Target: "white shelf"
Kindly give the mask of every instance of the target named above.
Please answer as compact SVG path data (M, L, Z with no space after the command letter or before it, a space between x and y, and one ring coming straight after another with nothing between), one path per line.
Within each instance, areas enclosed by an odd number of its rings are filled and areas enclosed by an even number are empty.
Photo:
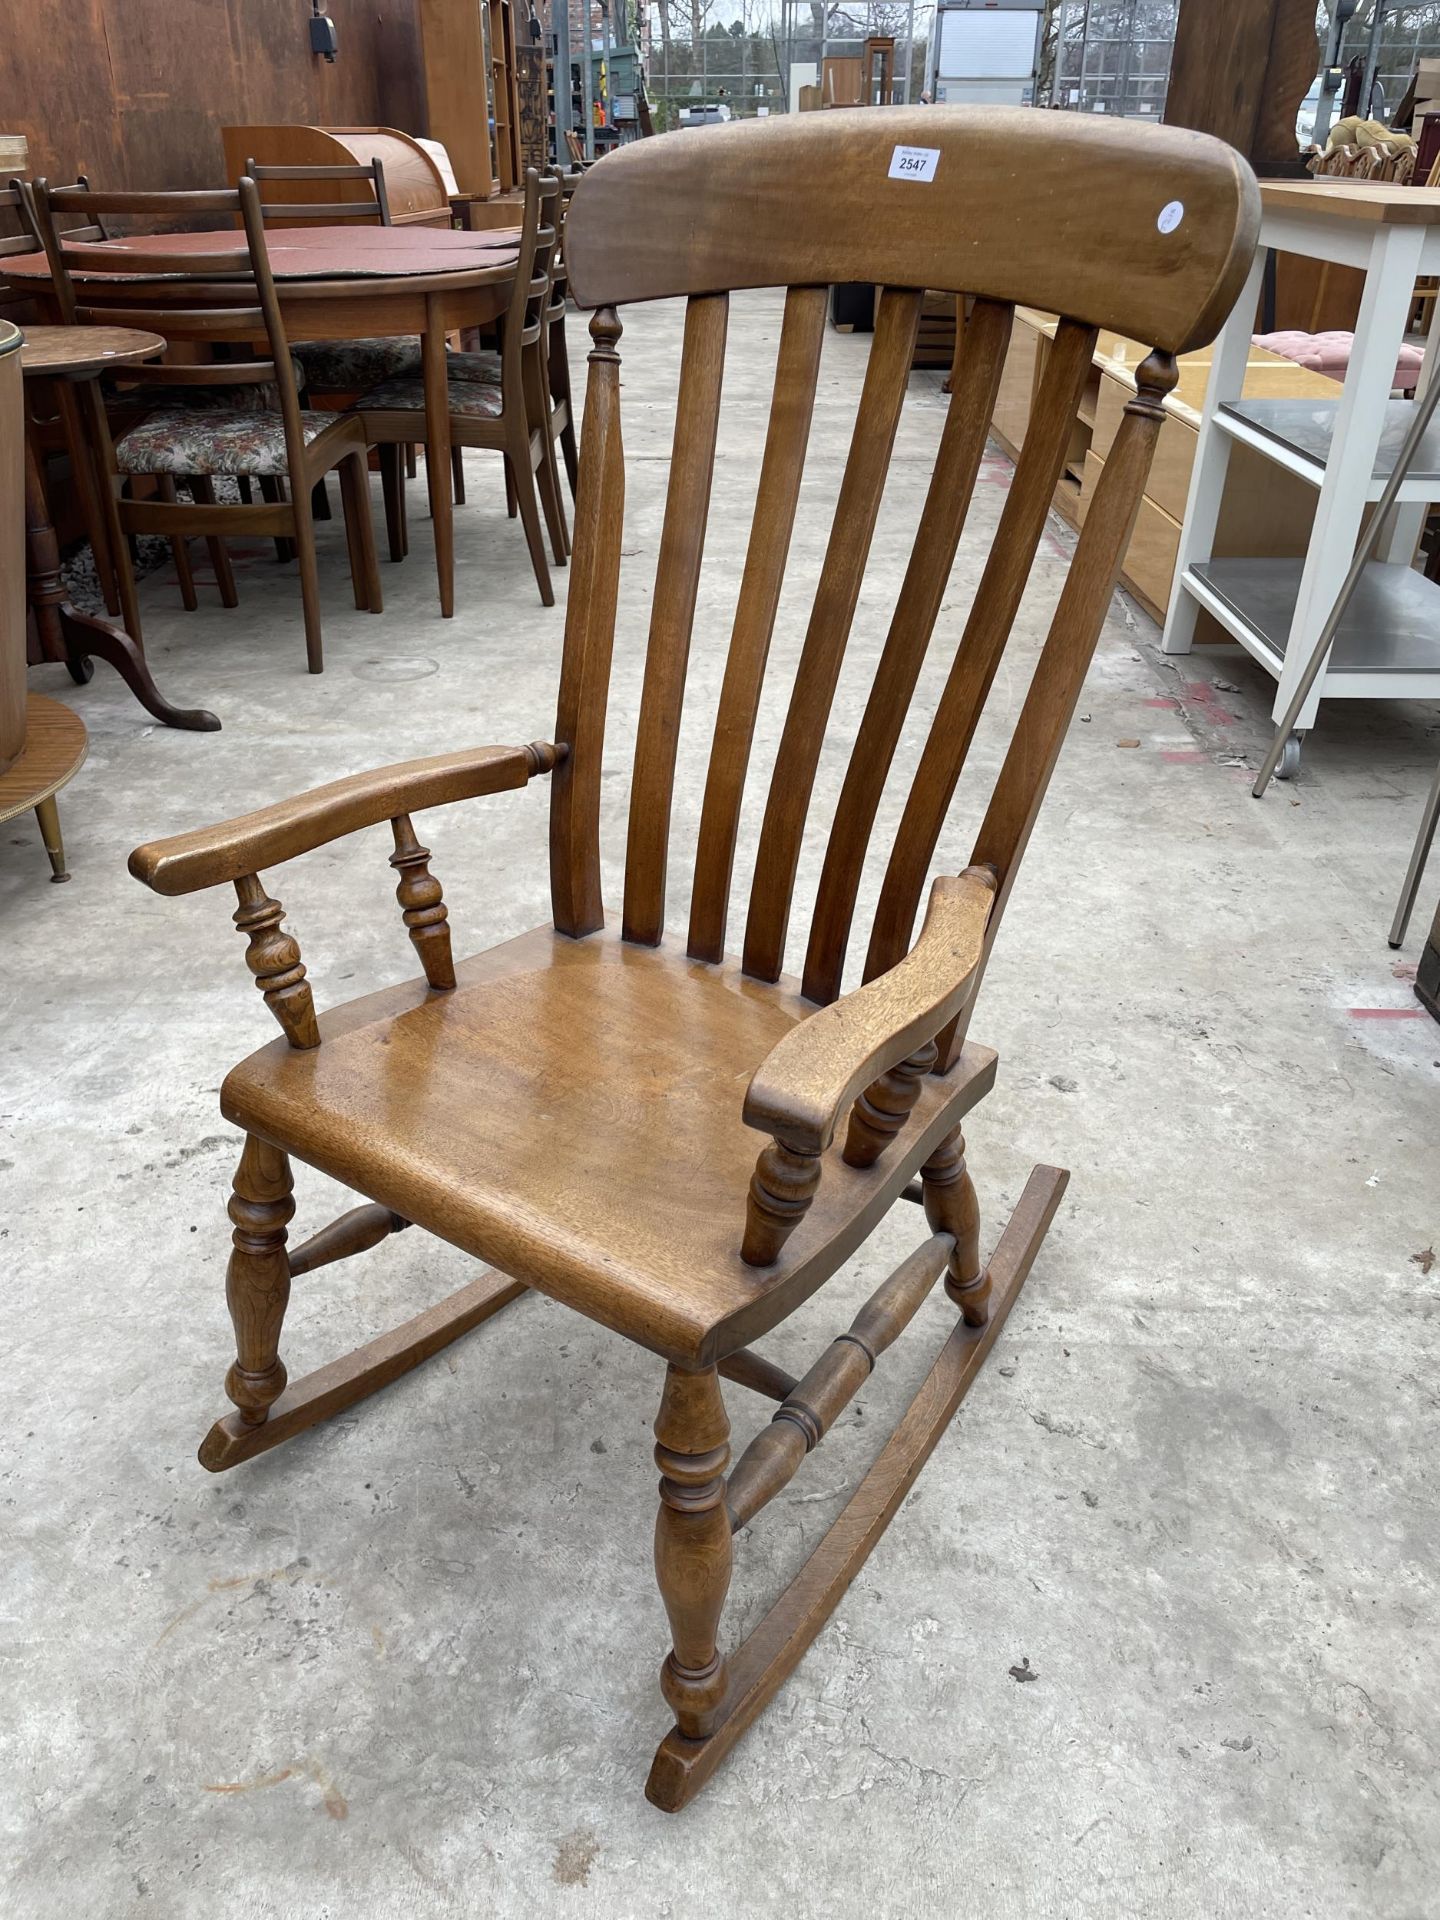
M1324 693L1339 696L1440 699L1440 587L1409 567L1373 562L1367 566L1342 623L1324 678ZM1222 558L1196 564L1186 570L1179 584L1276 678L1281 673L1301 582L1303 559Z
M1242 442L1318 489L1325 477L1340 400L1267 399L1222 402L1214 417L1215 425L1233 439ZM1440 421L1437 417L1426 432L1410 472L1398 495L1400 503L1428 504L1440 501ZM1415 401L1390 400L1380 444L1365 498L1378 500L1395 465L1415 410Z

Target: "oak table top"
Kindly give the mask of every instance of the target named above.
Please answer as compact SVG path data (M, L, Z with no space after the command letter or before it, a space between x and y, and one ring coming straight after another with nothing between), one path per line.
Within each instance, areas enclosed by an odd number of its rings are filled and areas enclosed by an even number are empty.
M104 326L27 325L22 329L21 362L23 373L32 377L53 377L93 375L119 365L155 359L165 351L167 342L157 334L144 330Z
M1263 181L1259 184L1264 212L1342 219L1379 225L1440 225L1440 188L1417 187L1387 182L1365 182L1328 178L1324 179Z
M276 281L383 276L422 276L492 268L515 252L520 234L517 228L470 232L412 227L317 226L279 229L266 236L270 263ZM244 231L227 229L130 236L68 244L63 248L72 271L79 278L174 278L145 269L127 271L127 260L162 250L171 255L193 256L195 273L248 273L248 244ZM5 276L21 280L51 278L47 257L40 252L7 258Z

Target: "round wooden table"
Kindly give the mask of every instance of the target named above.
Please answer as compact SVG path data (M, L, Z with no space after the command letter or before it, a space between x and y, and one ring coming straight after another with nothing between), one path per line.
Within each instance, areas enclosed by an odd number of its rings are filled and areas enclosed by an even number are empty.
M296 342L419 335L422 345L427 486L434 530L441 613L450 618L454 607L454 558L446 334L489 325L506 310L514 281L517 231L461 232L415 227L316 226L280 229L266 239L287 335ZM88 291L109 309L125 306L165 311L167 340L187 338L184 310L235 304L237 278L249 279L245 235L226 229L77 243L65 247L66 262L82 300ZM20 284L47 285L52 275L43 253L6 258L5 277ZM162 245L166 254L194 256L186 274L147 272L138 262ZM193 337L214 340L213 332L196 326Z
M26 589L35 624L40 659L63 662L78 685L90 681L95 657L114 667L145 709L165 725L184 730L217 730L221 723L211 712L173 707L156 686L144 656L128 545L121 531L114 495L110 439L98 375L115 367L159 358L167 342L153 332L114 327L26 326L19 351L24 378L53 381L77 486L80 490L102 587L113 580L124 625L80 613L68 600L60 573L60 553L44 485L44 465L34 422L27 413L25 444Z
M85 724L70 709L48 697L31 692L27 700L25 745L20 755L0 776L0 824L33 808L52 867L52 883L69 880L55 796L81 766L89 749Z

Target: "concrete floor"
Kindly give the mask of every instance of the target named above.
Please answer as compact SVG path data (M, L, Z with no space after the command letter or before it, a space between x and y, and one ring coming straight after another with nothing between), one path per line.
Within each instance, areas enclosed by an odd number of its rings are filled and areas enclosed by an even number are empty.
M296 579L260 550L241 562L242 606L184 615L168 572L145 584L148 651L169 695L222 713L219 736L155 729L103 666L84 690L47 668L32 683L73 703L90 728L91 759L61 800L73 882L53 889L28 819L0 841L4 1377L0 1911L7 1919L587 1914L1190 1916L1434 1916L1440 1875L1435 1394L1440 1273L1416 1257L1437 1243L1437 1033L1382 937L1440 732L1423 707L1327 708L1297 787L1249 798L1270 683L1230 653L1163 664L1147 620L1118 598L982 995L975 1035L1002 1049L1000 1084L967 1131L990 1232L1038 1159L1072 1168L1070 1194L994 1358L901 1514L795 1678L696 1806L668 1820L640 1792L666 1714L654 1682L667 1637L650 1567L657 1364L574 1315L532 1297L354 1414L219 1479L194 1464L230 1352L221 1286L235 1139L215 1109L224 1070L271 1032L220 894L161 902L126 877L129 847L389 759L551 734L563 612L541 610L491 461L471 455L454 622L440 622L419 490L408 564L384 569L385 617L352 611L338 523L324 532L327 673L305 675ZM682 925L705 749L759 454L779 304L762 295L735 302L729 391L677 797L671 921ZM657 308L626 323L627 572L612 700L607 854L617 899L627 771L661 508L679 314ZM950 1322L939 1296L786 1496L741 1541L727 1631L750 1626L825 1526ZM383 827L273 874L325 1005L414 971L393 904ZM425 818L461 946L496 942L546 917L544 785ZM295 1286L285 1352L296 1375L463 1284L468 1262L417 1233ZM819 787L828 820L942 421L938 376L916 376ZM792 672L868 343L831 336L775 673ZM959 864L1072 544L1055 522L939 861ZM872 1250L768 1344L801 1368L915 1235L903 1207ZM928 714L1009 474L990 459L918 704ZM345 1204L327 1181L299 1169L297 1236ZM799 953L822 838L809 841L790 952ZM740 1444L766 1410L727 1388Z

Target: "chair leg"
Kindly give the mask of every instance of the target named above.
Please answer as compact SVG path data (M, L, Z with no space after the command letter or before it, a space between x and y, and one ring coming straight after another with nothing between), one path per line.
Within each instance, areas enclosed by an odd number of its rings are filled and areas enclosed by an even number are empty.
M406 511L405 484L402 461L403 448L398 444L380 446L378 450L389 554L392 564L401 561L408 551L408 535Z
M712 1732L727 1691L728 1671L717 1645L717 1629L731 1579L732 1561L731 1529L725 1501L729 1427L715 1367L687 1373L670 1364L655 1427L655 1459L662 1475L655 1538L655 1571L672 1632L672 1649L662 1668L661 1690L685 1739L702 1740Z
M534 471L530 464L528 443L520 455L505 455L506 469L513 479L520 516L543 605L554 606L554 594L545 555Z
M569 487L573 501L576 497L578 478L578 446L572 417L568 419L561 432L560 440ZM573 415L573 405L569 403L567 398L567 411Z
M463 462L463 449L458 445L452 444L451 453L452 483L453 500L455 505L462 506L466 504L466 495Z
M308 493L303 488L293 489L294 542L299 568L308 670L316 675L323 671L323 659L317 554Z
M537 476L541 504L550 538L553 560L558 567L567 564L569 549L569 539L559 484L558 469L554 454L554 445L547 435Z
M325 476L315 482L311 496L312 521L330 521L333 516Z
M934 1231L951 1233L956 1241L946 1280L947 1295L960 1308L966 1326L983 1327L988 1320L991 1279L988 1269L982 1269L979 1251L980 1216L977 1193L965 1162L965 1146L962 1131L958 1128L943 1141L921 1170L925 1214Z
M286 498L283 483L278 477L262 476L259 481L262 498L267 504L282 504ZM295 557L296 548L293 540L277 534L274 539L277 562L283 565Z
M52 793L36 804L34 810L44 846L52 868L51 883L67 882L70 877L67 870L56 796Z
M293 1183L287 1154L255 1136L247 1134L228 1209L234 1227L233 1247L227 1271L226 1297L236 1337L236 1360L227 1373L224 1387L246 1427L261 1426L286 1384L286 1370L278 1355L278 1344L290 1290L290 1271L285 1249L287 1225L294 1213Z
M416 447L413 442L405 445L404 454L405 474L408 479L416 479L418 470Z
M253 505L253 492L250 477L245 475L239 475L237 479L237 487L241 503L245 505Z
M517 515L518 509L515 483L508 459L505 462L505 481L507 517L514 519Z
M171 548L183 604L187 611L197 611L198 603L185 535L177 534L171 537ZM177 497L175 480L170 474L157 475L157 492L166 504L175 504Z
M383 611L383 596L374 541L367 457L358 452L346 457L340 469L343 508L351 560L356 606L378 614Z
M232 567L224 539L218 536L207 536L206 543L223 605L228 608L238 607L238 596ZM196 501L206 505L215 505L215 493L212 479L208 476L197 476L190 482Z

